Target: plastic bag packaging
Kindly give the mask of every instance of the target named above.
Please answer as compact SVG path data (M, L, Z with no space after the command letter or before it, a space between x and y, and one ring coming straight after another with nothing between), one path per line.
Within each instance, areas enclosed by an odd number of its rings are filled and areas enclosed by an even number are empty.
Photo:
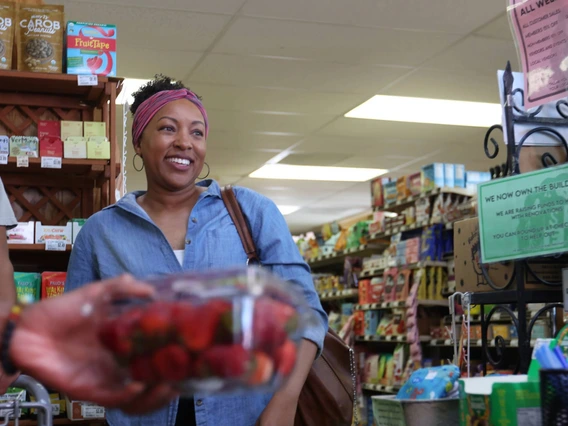
M226 270L163 276L146 280L157 289L154 299L116 299L103 298L93 305L100 341L113 355L125 378L147 383L171 383L183 395L189 396L198 393L202 395L256 391L268 392L276 390L289 375L295 366L297 349L305 328L318 323L315 315L306 302L300 289L289 283L285 283L264 269L251 267Z
M510 25L512 29L525 79L524 99L526 108L531 108L568 96L568 0L508 0L508 13Z

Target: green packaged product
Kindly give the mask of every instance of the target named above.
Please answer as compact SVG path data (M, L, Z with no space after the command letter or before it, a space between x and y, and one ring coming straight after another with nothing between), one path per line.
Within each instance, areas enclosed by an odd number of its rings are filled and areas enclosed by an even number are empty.
M16 287L17 295L18 300L23 303L32 303L40 299L41 279L41 275L37 273L25 273L17 272L13 274Z

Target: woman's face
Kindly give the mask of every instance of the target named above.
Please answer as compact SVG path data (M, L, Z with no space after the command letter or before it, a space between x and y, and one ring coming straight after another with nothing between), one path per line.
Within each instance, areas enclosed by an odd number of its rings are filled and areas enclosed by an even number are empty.
M205 126L203 117L196 105L186 99L182 99L168 103L156 113L143 132L140 144L135 150L143 159L149 185L156 185L170 191L177 191L182 190L194 184L202 170L206 152Z

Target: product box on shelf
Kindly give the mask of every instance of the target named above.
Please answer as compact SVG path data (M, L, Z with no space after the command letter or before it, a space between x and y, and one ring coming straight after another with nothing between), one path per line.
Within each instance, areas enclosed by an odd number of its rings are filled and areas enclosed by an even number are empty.
M444 164L444 186L449 188L453 188L455 185L455 166L456 165L448 163Z
M18 222L17 226L13 229L7 230L8 242L10 244L34 244L34 238L35 222L31 221L32 222Z
M26 401L27 391L23 389L13 387L9 387L4 394L0 394L0 404L14 403L14 401L24 402ZM0 409L0 417L4 419L8 417L8 416L13 417L13 409ZM27 414L28 409L23 409L19 408L16 418L21 418L23 414Z
M371 187L372 207L379 208L383 207L385 203L384 189L384 185L390 181L390 178L379 177L371 180Z
M11 136L10 141L10 156L16 157L21 156L27 156L33 158L37 158L39 154L39 141L37 137L23 136Z
M63 142L64 148L64 158L87 159L87 142L85 138L80 136L69 137Z
M65 241L67 245L72 244L72 227L70 222L63 226L52 226L44 225L40 222L36 222L35 235L35 240L36 244L44 244L48 240L61 240Z
M106 124L103 122L84 122L84 138L97 137L106 137Z
M0 1L0 70L12 70L12 61L14 37L14 29L16 21L16 13L15 2Z
M377 329L379 322L380 316L379 311L365 311L365 329L364 334L367 335L375 335L377 331Z
M473 192L477 192L477 188L478 184L491 180L491 175L489 172L469 171L465 171L465 186L467 190Z
M66 404L64 396L58 393L50 393L49 395L52 408L52 412L53 416L58 416L66 413ZM37 414L37 409L33 408L30 410L31 414ZM35 403L35 399L33 395L30 395L30 401Z
M364 279L359 281L358 292L358 298L359 304L365 304L372 303L368 300L370 300L370 280L368 279Z
M411 195L419 195L422 190L421 175L420 171L409 176L408 177L408 185Z
M421 172L421 179L422 191L424 192L432 190L436 188L440 188L444 187L445 183L444 170L444 163L434 163L429 165L422 167Z
M379 369L380 355L376 354L373 354L366 357L365 362L365 366L364 375L363 379L365 383L378 384L379 382Z
M384 193L384 201L386 205L391 204L397 201L398 196L397 187L397 183L394 181L389 181L391 182L384 183L383 187Z
M82 219L76 218L71 220L72 226L72 243L75 244L78 235L81 229L85 223L87 219Z
M83 121L65 121L65 120L60 123L61 129L61 139L64 141L71 137L83 137Z
M115 25L72 21L68 21L66 31L66 44L67 74L89 75L116 76L117 66L117 29Z
M41 298L44 299L54 297L63 294L64 290L67 273L65 272L51 272L47 271L42 273L41 277L42 281L41 290Z
M38 138L40 139L46 136L50 136L61 137L61 125L59 121L50 121L40 120L38 123Z
M63 158L63 143L59 136L45 136L40 138L39 142L40 150L40 157L52 157Z
M32 273L14 272L14 279L16 290L18 300L24 303L32 303L40 300L41 275L37 273Z
M465 171L465 165L463 164L455 164L454 167L454 177L455 187L458 188L465 188L466 186Z
M110 159L110 143L106 137L94 136L88 138L87 143L87 158L92 159Z
M398 272L397 279L395 287L395 300L400 301L405 301L408 297L410 289L411 274L411 270L399 270Z
M65 399L66 405L67 419L74 421L86 420L99 419L105 419L105 408L96 404L90 402L71 400L66 396Z
M527 424L522 418L541 420L540 407L541 403L540 396L540 381L529 381L527 375L502 376L466 378L459 380L460 400L460 426L472 426L482 424L520 426Z
M0 154L3 154L8 155L10 151L10 145L9 143L10 139L9 137L4 135L0 135Z
M369 287L369 292L368 303L382 303L385 286L384 277L376 277L371 280Z
M398 178L396 182L397 194L397 199L400 200L404 199L412 195L409 185L408 178L407 176L403 176Z

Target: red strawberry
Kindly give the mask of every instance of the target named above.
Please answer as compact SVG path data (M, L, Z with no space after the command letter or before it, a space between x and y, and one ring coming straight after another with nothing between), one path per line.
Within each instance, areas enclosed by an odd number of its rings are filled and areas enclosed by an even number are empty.
M152 355L152 365L161 380L172 381L177 381L185 379L189 375L190 369L190 359L189 354L179 345L171 344L158 350Z
M259 385L264 384L269 381L272 377L274 370L274 364L270 357L264 353L260 352L255 352L253 358L253 363L252 372L250 376L247 381L248 384L253 385Z
M162 336L167 335L171 326L172 314L172 305L165 302L156 302L147 306L140 320L140 330L147 336Z
M132 309L125 312L118 317L111 320L106 321L103 326L99 329L98 336L103 345L112 352L120 357L126 357L131 354L133 347L133 342L135 331L138 325L143 312L139 309Z
M296 313L294 309L288 305L273 300L268 298L261 298L256 301L255 305L253 323L253 336L255 349L263 351L271 354L284 343L288 336L288 332L289 326L296 317Z
M241 377L249 371L251 360L251 356L249 352L240 345L219 345L210 348L203 353L199 363L200 368L199 375L204 376L211 375L223 378L234 378Z
M158 376L153 366L151 357L147 356L138 356L130 361L130 374L133 380L142 382L147 383L151 383L157 381Z
M196 351L201 351L211 346L214 340L220 321L222 309L221 305L216 304L212 305L207 304L203 305L193 306L187 303L178 303L174 311L174 322L177 333L180 339L189 350Z
M277 349L274 358L276 369L278 373L284 376L288 376L292 371L295 365L297 354L297 350L296 345L292 340L287 340L282 346Z

